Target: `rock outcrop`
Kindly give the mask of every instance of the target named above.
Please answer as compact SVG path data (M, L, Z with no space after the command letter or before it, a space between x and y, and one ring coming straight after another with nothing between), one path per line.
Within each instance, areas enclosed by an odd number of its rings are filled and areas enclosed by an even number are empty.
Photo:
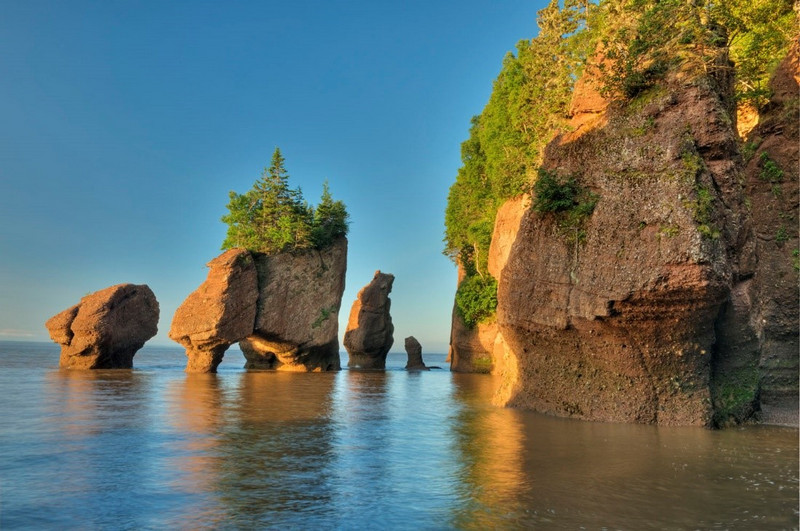
M489 373L498 374L507 367L507 348L495 320L479 323L473 328L467 327L454 307L452 318L449 358L451 371L458 372ZM500 279L520 227L520 223L530 204L530 198L527 194L508 201L500 207L497 213L488 258L488 271L496 279ZM458 275L458 283L464 279L463 269L459 266Z
M185 300L174 316L169 336L187 349L187 372L214 372L231 344L238 342L247 359L246 368L297 371L313 371L336 370L340 368L338 348L338 314L344 287L346 269L347 239L342 237L324 249L271 255L250 252L244 249L231 249L208 263L210 270L207 280Z
M584 419L684 425L724 424L730 416L740 420L759 407L758 398L797 401L797 273L790 268L797 244L797 122L780 126L763 118L758 129L764 140L759 147L785 171L776 189L763 183L764 158L759 157L744 174L735 124L725 88L700 78L689 83L673 77L666 86L653 89L626 108L613 108L581 124L586 126L550 142L542 165L558 174L575 176L580 185L600 197L592 214L568 234L556 215L527 211L499 281L497 324L515 368L504 377L505 404ZM761 200L750 191L753 212L762 199L761 213L751 215L743 184L746 175L749 188L760 190ZM780 208L771 207L769 194L783 199ZM788 91L797 105L797 84ZM593 103L591 113L603 108Z
M360 290L350 312L349 319L343 342L349 356L348 366L366 369L384 369L386 357L393 343L393 333L394 329L390 313L390 300L388 296L391 291L394 279L393 275L376 271L372 280Z
M404 345L408 358L405 370L428 370L428 368L425 364L422 357L422 347L418 340L413 336L405 337Z
M173 317L169 337L185 347L188 359L186 372L215 372L227 349L232 345L253 332L259 294L257 273L253 256L247 250L236 248L227 251L208 263L209 271L207 278L179 307Z
M328 248L294 254L284 253L276 255L255 255L255 262L258 273L259 295L254 329L239 344L247 360L246 369L273 369L289 371L327 371L340 369L338 333L338 319L345 282L347 250L347 239L341 238Z
M782 415L798 420L798 324L800 320L797 283L800 266L798 233L799 149L798 125L800 121L798 102L800 75L799 46L797 40L774 75L771 85L773 92L770 102L760 113L757 126L749 134L743 150L745 155L745 183L754 234L756 261L753 274L734 285L726 315L733 318L719 327L724 333L725 349L736 353L717 367L720 395L750 385L750 398L757 396L764 421L781 423ZM736 417L746 415L749 404L745 401L729 412Z
M156 333L159 315L159 305L152 291L147 285L119 284L87 295L76 305L50 318L45 325L53 341L61 345L60 367L71 369L102 369L131 368L134 355Z

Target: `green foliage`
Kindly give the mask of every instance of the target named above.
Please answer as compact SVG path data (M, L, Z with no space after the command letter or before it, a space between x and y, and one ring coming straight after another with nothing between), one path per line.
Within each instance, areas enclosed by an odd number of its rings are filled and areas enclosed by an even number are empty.
M797 37L797 23L791 0L729 0L722 2L706 2L711 16L720 26L724 27L730 58L735 63L736 77L736 92L739 100L749 102L758 108L767 102L769 95L769 78L787 51L792 38Z
M759 174L760 179L767 182L776 183L782 181L784 173L775 161L771 159L768 153L765 151L761 153L760 158L762 168Z
M533 184L534 196L532 208L539 213L556 212L560 212L572 209L578 204L577 198L580 191L576 181L573 176L566 179L559 179L555 173L540 167L538 180Z
M795 248L792 252L792 263L793 267L796 272L800 271L800 249Z
M324 322L328 320L333 313L336 312L336 308L337 307L333 306L329 308L321 308L320 313L316 320L312 324L311 328L314 329L319 328Z
M705 238L715 239L719 237L720 233L718 228L714 225L713 220L715 212L715 203L714 196L710 189L698 183L695 187L696 198L692 201L685 201L685 206L693 211L693 218L698 224L697 229Z
M242 247L255 251L270 254L295 251L312 248L322 248L332 243L336 238L346 235L348 228L348 216L345 205L340 201L333 200L325 182L321 203L316 210L305 201L301 190L289 188L289 179L280 150L276 148L269 168L265 169L260 179L255 182L252 189L243 194L231 191L229 195L228 213L220 219L229 226L221 249Z
M482 113L472 119L468 138L462 145L461 152L463 164L449 193L445 219L445 254L463 266L468 274L485 274L491 235L497 210L504 201L525 192L532 182L544 148L558 129L565 125L573 85L594 45L588 25L597 9L590 1L567 0L562 7L554 0L539 13L538 22L540 30L536 39L519 41L515 54L509 53L504 59L501 71L494 83L492 95Z
M583 243L586 235L584 229L585 222L594 210L600 197L581 187L573 176L560 178L555 173L539 167L539 176L533 187L534 196L532 206L533 210L542 214L552 213L557 216L559 230L569 243Z
M715 375L712 379L710 388L714 409L713 422L716 427L723 427L743 422L749 419L755 412L755 407L758 401L759 381L759 374L756 366L745 366Z
M785 54L792 39L798 33L791 0L728 0L721 2L714 0L605 0L600 6L605 25L600 39L605 49L605 62L596 66L603 74L603 94L627 101L658 83L668 71L679 67L691 75L724 74L731 70L730 57L735 71L737 99L760 106L767 101L769 77Z
M467 326L471 328L494 315L497 307L497 281L489 275L482 277L478 275L466 276L459 286L455 298L457 312Z
M781 225L776 232L775 241L779 246L783 245L789 238L787 229L785 225Z

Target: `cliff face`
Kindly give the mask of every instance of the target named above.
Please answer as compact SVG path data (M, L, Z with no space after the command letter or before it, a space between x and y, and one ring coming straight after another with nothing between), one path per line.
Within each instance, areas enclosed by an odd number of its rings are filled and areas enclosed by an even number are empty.
M797 41L777 71L772 83L773 97L759 117L758 126L748 135L744 150L746 155L745 180L755 240L756 262L753 276L735 289L732 302L742 309L750 339L745 345L751 366L755 365L762 412L765 420L782 421L778 413L794 407L796 420L798 385L798 320L798 269L800 265L798 234L798 176L800 139L798 133L799 114L798 109L798 84L800 80L799 46Z
M450 346L448 356L451 366L451 371L457 372L500 373L504 371L507 364L507 348L496 321L479 323L473 328L469 328L463 321L454 307L452 315ZM530 198L527 194L510 200L503 204L497 212L488 259L488 271L495 279L499 279L507 261L518 232L522 218L530 204ZM464 278L463 268L459 265L458 274L459 284Z
M693 425L721 424L746 417L762 403L797 395L797 289L791 254L797 246L797 125L763 118L757 130L763 139L745 172L728 100L709 81L688 84L673 78L665 87L649 90L624 109L606 109L594 99L590 106L573 105L575 131L554 140L547 148L542 167L572 177L600 198L578 237L564 230L556 215L526 211L499 281L497 324L515 370L506 371L501 399L506 404L566 416L598 420ZM764 151L785 171L778 190L763 181ZM787 103L776 100L770 108L787 110ZM798 86L789 84L795 103ZM576 99L592 89L586 83ZM769 196L782 198L779 208Z

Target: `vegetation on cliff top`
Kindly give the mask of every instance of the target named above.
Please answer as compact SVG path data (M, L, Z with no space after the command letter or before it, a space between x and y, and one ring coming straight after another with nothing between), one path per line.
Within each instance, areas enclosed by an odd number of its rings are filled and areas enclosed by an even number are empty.
M231 191L229 195L228 213L220 219L228 225L227 235L222 245L223 250L238 247L244 247L253 251L271 254L309 249L319 249L329 246L334 240L348 233L348 213L343 202L332 198L326 181L323 186L322 198L316 207L308 204L300 188L292 189L289 185L289 176L284 167L285 160L276 147L269 168L265 168L260 179L255 182L252 189L243 194Z
M735 75L735 100L758 107L768 99L768 79L787 50L791 38L798 33L791 0L731 0L723 2L708 0L554 0L538 14L539 36L518 42L515 53L507 53L485 109L471 120L468 139L461 145L462 165L449 192L445 218L444 253L463 267L466 276L456 297L456 307L467 324L493 315L492 300L496 305L496 282L490 281L487 264L489 248L497 210L505 200L530 191L539 174L544 147L560 131L565 131L574 83L588 67L598 76L602 94L622 105L661 82L669 72L679 70L691 77L722 78ZM484 301L484 305L459 305L459 301ZM465 281L476 276L480 281Z

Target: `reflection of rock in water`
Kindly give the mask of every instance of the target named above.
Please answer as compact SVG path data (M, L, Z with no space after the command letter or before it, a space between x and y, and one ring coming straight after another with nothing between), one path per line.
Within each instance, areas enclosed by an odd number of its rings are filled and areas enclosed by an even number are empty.
M214 468L220 443L218 434L225 424L224 406L226 397L216 374L200 373L187 373L185 378L172 382L166 392L169 409L167 416L172 428L177 432L185 435L176 443L175 454L168 463L177 472L172 485L176 490L194 493L208 493L214 490L216 482ZM212 510L206 507L197 507L193 512L197 518L198 511Z
M52 504L60 510L79 502L90 503L97 506L106 522L130 521L131 507L121 503L105 503L106 493L116 498L119 492L133 493L139 491L151 476L149 471L153 457L148 443L152 440L149 410L153 389L147 376L130 371L108 370L89 371L52 371L48 373L45 402L50 408L51 419L42 427L44 440L50 440L46 452L37 458L57 461L57 476L51 478L52 485L42 486L45 492L51 491L47 504L54 498L60 502ZM85 493L98 493L98 497L88 499ZM110 477L108 470L116 472Z
M275 526L295 521L297 510L310 515L319 513L320 525L326 521L326 510L335 494L325 479L325 471L331 458L332 430L330 423L331 395L335 379L335 374L278 373L243 373L230 404L230 419L222 428L217 449L216 470L217 491L221 502L231 516L227 521L234 526L264 524ZM295 484L285 478L303 478Z
M459 411L456 425L458 430L457 449L460 458L456 461L462 463L461 478L464 485L469 487L469 492L464 492L465 506L455 517L454 527L483 527L479 524L500 507L505 511L525 511L521 504L531 487L525 465L525 449L527 442L518 410L496 408L486 405L499 384L499 379L483 375L453 373L457 401L469 405ZM496 521L496 515L487 521Z

